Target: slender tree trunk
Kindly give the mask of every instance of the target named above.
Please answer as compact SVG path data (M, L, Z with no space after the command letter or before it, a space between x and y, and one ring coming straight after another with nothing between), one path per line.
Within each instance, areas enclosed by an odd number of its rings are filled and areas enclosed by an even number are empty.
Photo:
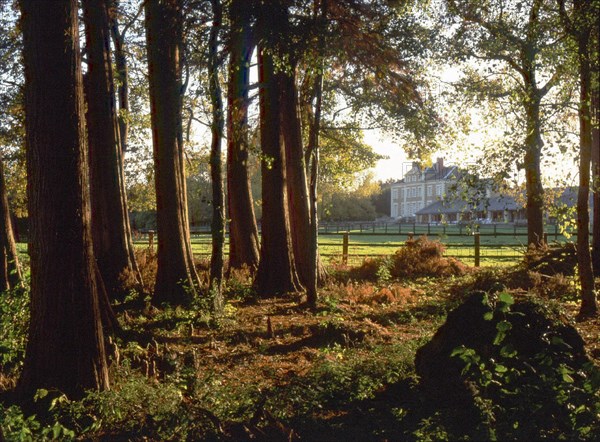
M82 78L78 31L77 0L38 1L20 0L24 41L26 137L28 180L28 202L31 248L31 313L28 343L20 384L23 394L33 394L38 388L57 389L71 396L79 396L87 389L104 389L109 387L109 381L98 295L99 285L95 272L89 215L89 206Z
M222 6L220 0L211 0L213 12L213 24L210 32L209 43L209 87L212 110L212 118L211 131L212 135L210 159L210 163L212 186L212 221L211 225L212 241L212 249L209 285L214 299L214 308L215 312L221 312L223 307L222 291L223 269L224 264L223 255L225 236L225 208L221 148L224 125L222 94L219 78L218 45L218 36L222 23Z
M0 153L0 292L22 286L22 278L12 226L12 223L5 182L3 161Z
M181 101L180 95L181 81L180 47L182 40L182 0L148 0L145 5L151 109L157 206L158 250L158 266L154 302L178 304L188 302L199 284L192 256L189 230L184 165L183 159Z
M594 273L595 277L600 277L600 132L598 128L598 121L600 121L600 113L598 110L600 106L600 95L597 91L592 102L595 107L595 125L592 130L592 172L593 206L593 225L592 258Z
M88 62L85 88L87 105L87 121L89 150L92 232L95 254L100 272L108 295L111 300L124 300L130 288L125 278L133 276L137 284L141 285L141 276L134 257L127 206L123 168L123 157L119 137L119 131L112 73L107 0L84 0L83 4Z
M112 13L109 17L110 23L110 30L115 50L114 52L115 60L115 71L118 85L117 92L119 108L118 119L121 149L123 154L127 151L129 132L129 121L128 117L129 109L129 80L128 63L125 48L125 37L124 32L119 32L119 23L117 11L118 0L113 0L111 5Z
M600 127L600 63L598 59L600 52L600 36L597 31L592 34L592 47L591 54L596 54L592 56L593 64L591 88L592 118L592 173L593 195L593 229L592 258L595 277L600 277Z
M539 112L540 98L533 92L528 99L526 106L527 125L526 146L526 150L524 159L526 178L526 193L527 203L526 210L528 226L528 244L540 245L543 241L544 225L543 190L540 165L541 159L541 152L543 144L540 131L540 116Z
M314 89L315 103L313 120L310 125L309 140L307 152L310 166L310 184L309 191L311 224L310 239L309 244L310 268L309 279L307 283L307 304L313 309L317 308L318 294L319 268L321 267L319 258L318 243L318 196L319 162L320 158L319 137L322 107L323 75L324 65L322 61L325 47L324 31L323 29L318 38L318 56L322 58L319 62L319 69L315 80ZM320 5L320 17L324 26L327 16L327 0L321 0ZM315 1L315 13L317 10L317 1Z
M280 125L280 96L275 75L272 55L261 48L259 52L259 80L262 86L260 90L260 124L261 144L263 157L261 162L263 207L260 261L254 285L261 296L272 296L297 291L301 288L296 271L291 241L286 189L285 164Z
M578 34L578 51L580 90L579 117L580 132L579 173L579 185L577 205L577 251L579 278L581 289L581 304L579 317L595 316L598 311L590 249L589 230L589 201L590 171L592 151L591 115L590 106L591 72L589 54L589 35L587 32Z
M227 188L229 215L229 268L240 268L244 266L254 270L258 267L259 257L259 240L248 171L248 110L249 68L253 46L250 36L249 14L243 0L234 0L230 7L231 28L230 33L230 58L228 71L227 110Z
M294 257L299 277L302 285L306 286L310 279L311 269L310 242L306 240L310 238L311 223L309 195L304 158L304 152L298 106L297 91L295 83L295 75L284 72L276 74L281 92L281 126L285 147L285 157L287 184L287 196L289 205L290 221Z

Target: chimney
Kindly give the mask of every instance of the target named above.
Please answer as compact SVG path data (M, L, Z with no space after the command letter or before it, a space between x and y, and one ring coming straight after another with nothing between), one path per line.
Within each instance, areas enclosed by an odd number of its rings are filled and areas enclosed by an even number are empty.
M438 171L442 171L444 166L443 161L443 157L439 157L438 159L437 157L437 167Z

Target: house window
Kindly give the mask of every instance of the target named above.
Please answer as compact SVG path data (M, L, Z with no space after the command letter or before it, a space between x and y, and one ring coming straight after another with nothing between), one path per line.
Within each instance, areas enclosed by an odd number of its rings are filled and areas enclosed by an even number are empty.
M427 186L427 196L432 196L432 186L430 185L431 186Z
M442 194L442 186L443 185L439 184L437 185L436 186L436 195L441 196Z
M398 189L392 189L392 200L397 200L398 196Z

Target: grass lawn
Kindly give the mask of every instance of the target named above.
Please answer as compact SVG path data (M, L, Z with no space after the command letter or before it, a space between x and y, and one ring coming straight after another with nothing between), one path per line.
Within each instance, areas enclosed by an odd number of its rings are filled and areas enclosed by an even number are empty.
M359 264L364 258L391 255L404 244L408 237L406 234L375 232L377 233L356 231L349 234L348 261L353 264ZM520 259L525 249L526 237L520 234L516 236L498 230L495 237L489 232L482 233L480 239L481 248L480 252L481 266L493 266L513 264ZM446 256L455 257L470 265L475 264L474 236L463 229L463 236L458 235L459 230L457 226L451 226L446 229L446 235L438 228L439 232L432 234L430 238L440 240L446 247ZM342 257L343 233L327 233L321 232L319 239L320 254L327 261L341 261ZM207 233L192 235L192 248L195 255L208 257L210 254L211 236ZM141 248L148 245L147 237L134 242ZM559 236L558 241L565 241L565 237ZM228 238L226 238L226 253L228 249Z

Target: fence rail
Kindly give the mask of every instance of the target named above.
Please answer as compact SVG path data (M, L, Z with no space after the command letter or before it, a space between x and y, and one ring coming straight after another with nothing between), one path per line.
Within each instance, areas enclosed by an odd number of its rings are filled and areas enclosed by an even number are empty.
M488 228L486 232L471 232L465 231L461 234L457 226L451 226L455 229L450 231L448 225L445 234L432 232L431 225L428 230L426 225L417 225L417 232L409 231L408 227L402 234L365 231L346 231L338 233L332 232L321 232L319 236L320 255L325 261L345 263L356 265L361 263L365 259L392 255L397 250L405 245L406 240L425 234L429 230L431 239L439 239L443 244L445 248L444 256L457 258L468 264L477 266L482 265L493 265L513 263L521 259L526 249L527 238L525 230L516 234L500 231L498 226L495 230ZM192 236L193 251L196 256L209 257L210 253L211 236L207 233L194 232ZM155 244L155 232L142 232L136 238L137 243ZM546 239L551 241L555 238L565 240L563 236L556 232ZM224 251L227 255L227 246Z

